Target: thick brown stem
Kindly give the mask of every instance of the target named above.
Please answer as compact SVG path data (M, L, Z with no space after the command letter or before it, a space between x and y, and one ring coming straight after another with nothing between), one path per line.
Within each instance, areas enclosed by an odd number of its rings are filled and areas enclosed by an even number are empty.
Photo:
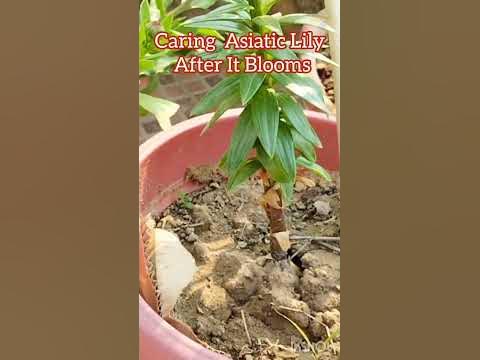
M271 207L267 204L265 208L266 213L269 220L270 227L270 231L272 234L275 233L287 231L285 220L284 211L282 207L282 209L278 209Z
M291 245L290 243L288 230L286 224L284 210L282 202L282 195L279 189L274 189L274 182L269 179L266 173L262 173L262 178L264 186L264 196L271 200L272 196L268 196L268 192L275 191L278 203L273 206L267 202L264 203L264 208L270 224L270 244L272 257L277 260L282 260L287 258L289 249Z

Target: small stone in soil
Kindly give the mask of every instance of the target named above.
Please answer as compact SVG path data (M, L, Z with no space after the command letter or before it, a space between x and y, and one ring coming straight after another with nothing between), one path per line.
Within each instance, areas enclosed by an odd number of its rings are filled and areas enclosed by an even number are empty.
M311 321L310 324L309 329L311 334L315 340L317 340L323 338L327 336L327 332L324 323L323 325L323 320L322 313L317 313L315 316L315 320Z
M212 224L212 220L209 209L206 205L193 205L192 212L192 216L195 222L202 223L204 224L200 226L199 225L199 229L204 230L209 230Z
M296 192L301 192L305 190L306 188L307 190L307 186L303 183L299 181L298 180L295 184L294 188Z
M186 238L187 241L191 243L197 242L196 241L200 238L194 233L190 233L192 234L189 234Z
M296 209L303 210L307 207L306 206L302 201L299 201L294 205L298 208Z
M240 249L245 249L248 245L249 244L245 241L239 241L237 244Z
M216 189L220 188L220 185L216 182L211 182L210 185L211 188L215 188Z
M254 229L253 225L245 215L241 214L239 214L234 217L232 221L234 228L239 229L245 229L246 231L250 231Z
M331 209L331 207L329 203L325 201L319 200L318 200L314 202L314 206L317 214L322 216L326 216L330 213Z
M233 301L224 288L213 284L210 288L205 288L201 291L199 299L199 304L200 308L220 321L225 321L231 316ZM212 335L214 329L218 328L218 326L213 326L211 330L212 330Z
M221 208L225 207L225 203L221 196L219 194L215 199L215 201L220 208Z
M194 244L193 251L195 258L201 261L205 261L208 260L209 256L209 252L208 248L206 244L200 241L198 241Z

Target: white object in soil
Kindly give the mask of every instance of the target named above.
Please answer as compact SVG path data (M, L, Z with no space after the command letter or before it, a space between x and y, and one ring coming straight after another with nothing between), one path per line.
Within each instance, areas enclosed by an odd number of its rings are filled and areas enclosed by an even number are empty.
M157 282L161 296L161 308L162 316L166 316L170 314L173 309L178 298L183 289L192 281L193 277L197 270L194 258L183 246L177 236L173 233L163 229L154 228L155 252L155 258Z

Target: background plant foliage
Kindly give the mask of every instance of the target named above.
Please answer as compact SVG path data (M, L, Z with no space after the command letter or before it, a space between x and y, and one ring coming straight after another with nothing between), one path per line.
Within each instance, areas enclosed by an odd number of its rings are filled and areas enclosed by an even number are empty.
M140 114L153 113L164 131L170 127L170 117L174 115L178 109L178 105L167 100L154 97L150 95L158 84L158 74L167 72L170 66L175 63L180 55L186 56L189 51L182 51L160 50L154 46L154 36L159 31L164 31L172 35L182 35L189 32L201 35L212 35L222 37L220 33L210 28L206 22L190 23L184 14L189 10L196 9L206 9L215 4L218 0L184 0L180 2L169 0L144 0L140 2L139 13L139 77L148 78L148 86L139 93Z

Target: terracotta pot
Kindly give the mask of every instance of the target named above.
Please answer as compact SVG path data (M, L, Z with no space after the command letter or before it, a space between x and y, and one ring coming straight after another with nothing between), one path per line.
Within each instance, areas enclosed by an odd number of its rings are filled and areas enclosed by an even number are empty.
M235 109L227 113L216 125L202 136L199 135L211 116L206 115L191 119L174 126L171 130L162 132L152 137L140 146L140 213L144 215L148 213L159 213L178 198L178 191L191 191L199 187L184 180L185 170L189 167L203 165L213 165L217 163L228 146L233 129L242 109ZM206 349L180 333L164 321L147 303L141 295L139 301L139 320L140 360L219 360L227 358ZM323 149L317 149L318 162L327 169L334 171L339 169L339 156L336 124L335 119L329 119L323 114L311 111L306 111L307 116L322 141ZM149 285L144 283L141 290L148 302ZM144 261L140 245L140 273L146 273L142 267Z

